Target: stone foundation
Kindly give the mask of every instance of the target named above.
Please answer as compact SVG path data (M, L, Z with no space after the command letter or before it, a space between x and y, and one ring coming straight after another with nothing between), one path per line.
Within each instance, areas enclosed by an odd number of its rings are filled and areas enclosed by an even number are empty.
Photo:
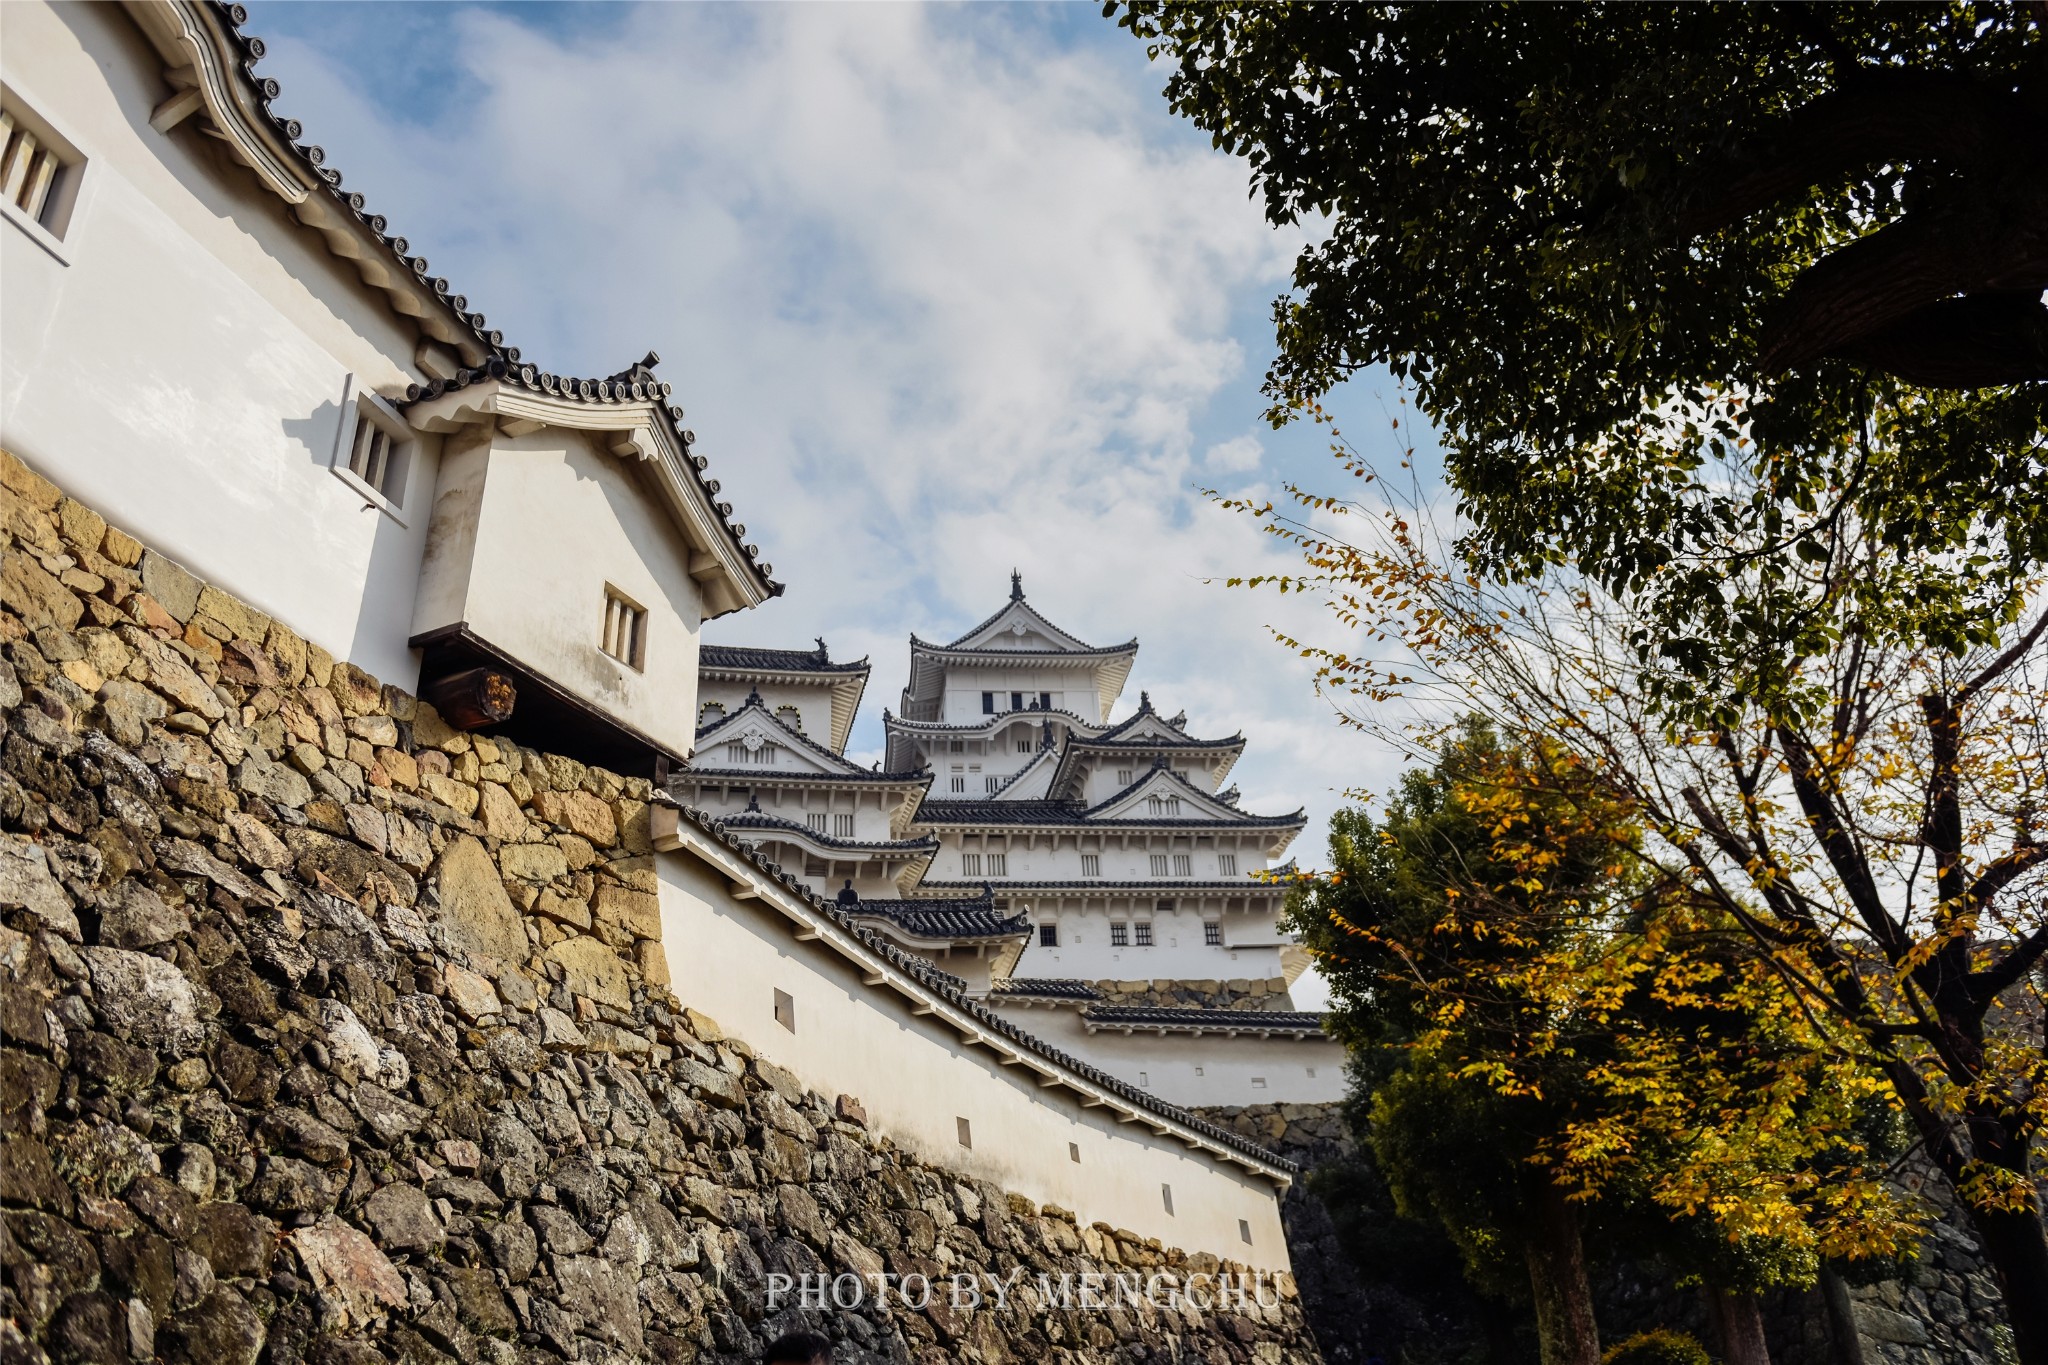
M350 667L127 538L9 457L0 459L0 1038L1 1359L37 1362L369 1365L373 1362L749 1361L773 1333L803 1326L838 1338L841 1361L1150 1361L1312 1365L1317 1359L1292 1282L1242 1311L1047 1307L1032 1288L1039 1273L1185 1276L1231 1268L922 1163L865 1129L857 1099L810 1092L668 992L643 782L447 728L428 706ZM1018 1275L1004 1307L902 1306L768 1311L769 1275Z
M1289 1011L1294 1009L1284 976L1267 979L1192 980L1157 979L1153 980L1101 980L1090 983L1105 997L1101 1003L1117 1006L1130 1006Z

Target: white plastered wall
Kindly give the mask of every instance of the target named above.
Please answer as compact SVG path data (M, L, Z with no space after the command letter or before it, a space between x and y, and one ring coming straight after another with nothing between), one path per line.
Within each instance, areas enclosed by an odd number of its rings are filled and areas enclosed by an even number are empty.
M724 878L685 851L659 854L664 935L674 994L820 1093L853 1095L865 1106L870 1127L927 1161L985 1179L1037 1201L1072 1209L1084 1224L1100 1220L1190 1251L1205 1251L1267 1269L1289 1268L1272 1182L1134 1124L1122 1124L1107 1107L1085 1109L1071 1090L1041 1087L1036 1075L1023 1066L1004 1067L985 1049L969 1047L935 1018L911 1016L908 1002L891 990L867 986L850 963L822 943L795 940L789 921L757 900L735 900ZM793 1033L774 1020L775 990L790 994L797 1024ZM970 1120L972 1147L959 1145L956 1119ZM1165 1213L1162 1187L1171 1185L1175 1213ZM1252 1242L1241 1240L1239 1219L1250 1226ZM1081 1161L1070 1159L1069 1143L1079 1146Z
M1087 1031L1077 1008L1001 1006L1004 1017L1071 1055L1174 1104L1191 1107L1326 1103L1343 1099L1345 1091L1344 1049L1325 1034L1265 1038L1151 1031Z
M547 428L518 437L451 436L434 505L432 550L424 566L413 630L418 634L463 622L483 640L677 753L689 753L695 734L698 641L703 607L701 593L687 573L688 552L680 534L628 463L582 432ZM647 612L643 668L635 668L606 656L600 646L608 585Z
M0 441L76 497L192 571L379 677L410 685L417 661L406 642L435 462L435 438L416 443L401 522L359 498L330 468L348 377L389 397L407 385L416 336L358 276L191 120L164 136L147 124L152 106L167 95L159 58L116 5L0 4L0 71L13 91L85 153L79 193L57 256L11 221L0 224Z
M782 707L795 706L804 736L822 747L831 748L832 689L829 684L797 685L782 683L763 683L757 687L770 713L777 713ZM713 679L700 680L697 704L700 721L704 705L714 702L724 705L726 715L737 712L757 685Z

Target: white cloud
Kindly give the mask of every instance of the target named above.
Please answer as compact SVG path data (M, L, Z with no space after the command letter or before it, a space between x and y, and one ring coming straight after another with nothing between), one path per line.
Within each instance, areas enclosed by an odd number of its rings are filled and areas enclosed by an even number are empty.
M1256 436L1244 434L1210 446L1204 457L1204 464L1207 469L1218 472L1244 472L1258 467L1263 454L1263 448Z
M1064 42L1025 11L983 7L644 6L597 31L550 35L497 12L461 11L423 34L449 43L461 70L424 123L368 100L346 49L280 39L263 70L284 80L285 102L359 189L535 362L564 373L609 374L654 347L724 490L790 590L785 600L712 626L712 639L788 644L826 635L838 656L870 654L878 665L854 748L879 749L879 714L901 688L907 633L947 638L994 609L1015 566L1041 609L1086 639L1144 641L1126 707L1143 686L1201 734L1244 730L1252 744L1236 775L1249 810L1310 809L1311 828L1296 850L1313 863L1338 788L1387 785L1391 759L1335 724L1310 689L1307 665L1271 644L1265 623L1320 626L1315 605L1205 586L1203 577L1274 569L1285 552L1251 525L1204 504L1193 484L1258 467L1257 438L1202 439L1212 401L1264 357L1265 323L1240 342L1232 320L1283 287L1297 242L1270 230L1247 195L1245 169L1173 124L1144 65L1103 44Z

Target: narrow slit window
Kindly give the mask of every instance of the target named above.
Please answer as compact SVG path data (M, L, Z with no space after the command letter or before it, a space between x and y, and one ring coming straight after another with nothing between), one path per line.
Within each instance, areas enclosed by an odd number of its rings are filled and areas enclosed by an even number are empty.
M854 837L854 815L842 813L833 816L833 833L836 838L845 839L850 839Z
M646 631L646 610L607 584L601 648L608 656L635 669L643 669Z
M36 115L17 104L10 93L5 107L0 107L0 184L8 208L54 240L63 240L84 158Z
M827 815L823 813L809 813L806 818L806 823L811 830L820 834L825 834L827 823Z
M1168 873L1168 856L1163 854L1154 854L1149 857L1151 875L1155 877L1165 877Z
M965 1117L956 1117L956 1127L958 1143L964 1148L973 1148L970 1120Z
M1117 770L1116 779L1119 787L1128 787L1134 781L1134 770L1128 769Z
M778 989L773 992L773 1014L776 1022L793 1034L796 1030L793 998L788 992Z
M963 876L982 876L982 855L975 853L962 853L961 858Z
M1248 1245L1252 1244L1252 1234L1248 1220L1240 1219L1238 1224L1241 1240Z
M1237 859L1235 854L1219 854L1218 859L1218 869L1220 874L1224 876L1234 876L1237 872Z
M1170 1216L1175 1214L1172 1188L1170 1184L1161 1184L1164 1211Z
M1007 858L1005 853L992 853L987 856L987 865L988 875L999 877L1007 875Z
M1190 855L1178 854L1172 857L1173 875L1177 877L1187 877L1191 875L1191 860Z
M1070 1159L1074 1164L1079 1164L1081 1160L1081 1155L1078 1143L1068 1143Z

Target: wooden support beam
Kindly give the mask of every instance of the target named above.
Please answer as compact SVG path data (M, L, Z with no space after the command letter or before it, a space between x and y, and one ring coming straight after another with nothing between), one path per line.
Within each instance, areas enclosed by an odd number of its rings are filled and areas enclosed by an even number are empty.
M446 676L423 685L421 697L432 704L445 722L457 730L470 730L501 723L510 718L516 705L517 690L510 676L489 667L475 667Z

